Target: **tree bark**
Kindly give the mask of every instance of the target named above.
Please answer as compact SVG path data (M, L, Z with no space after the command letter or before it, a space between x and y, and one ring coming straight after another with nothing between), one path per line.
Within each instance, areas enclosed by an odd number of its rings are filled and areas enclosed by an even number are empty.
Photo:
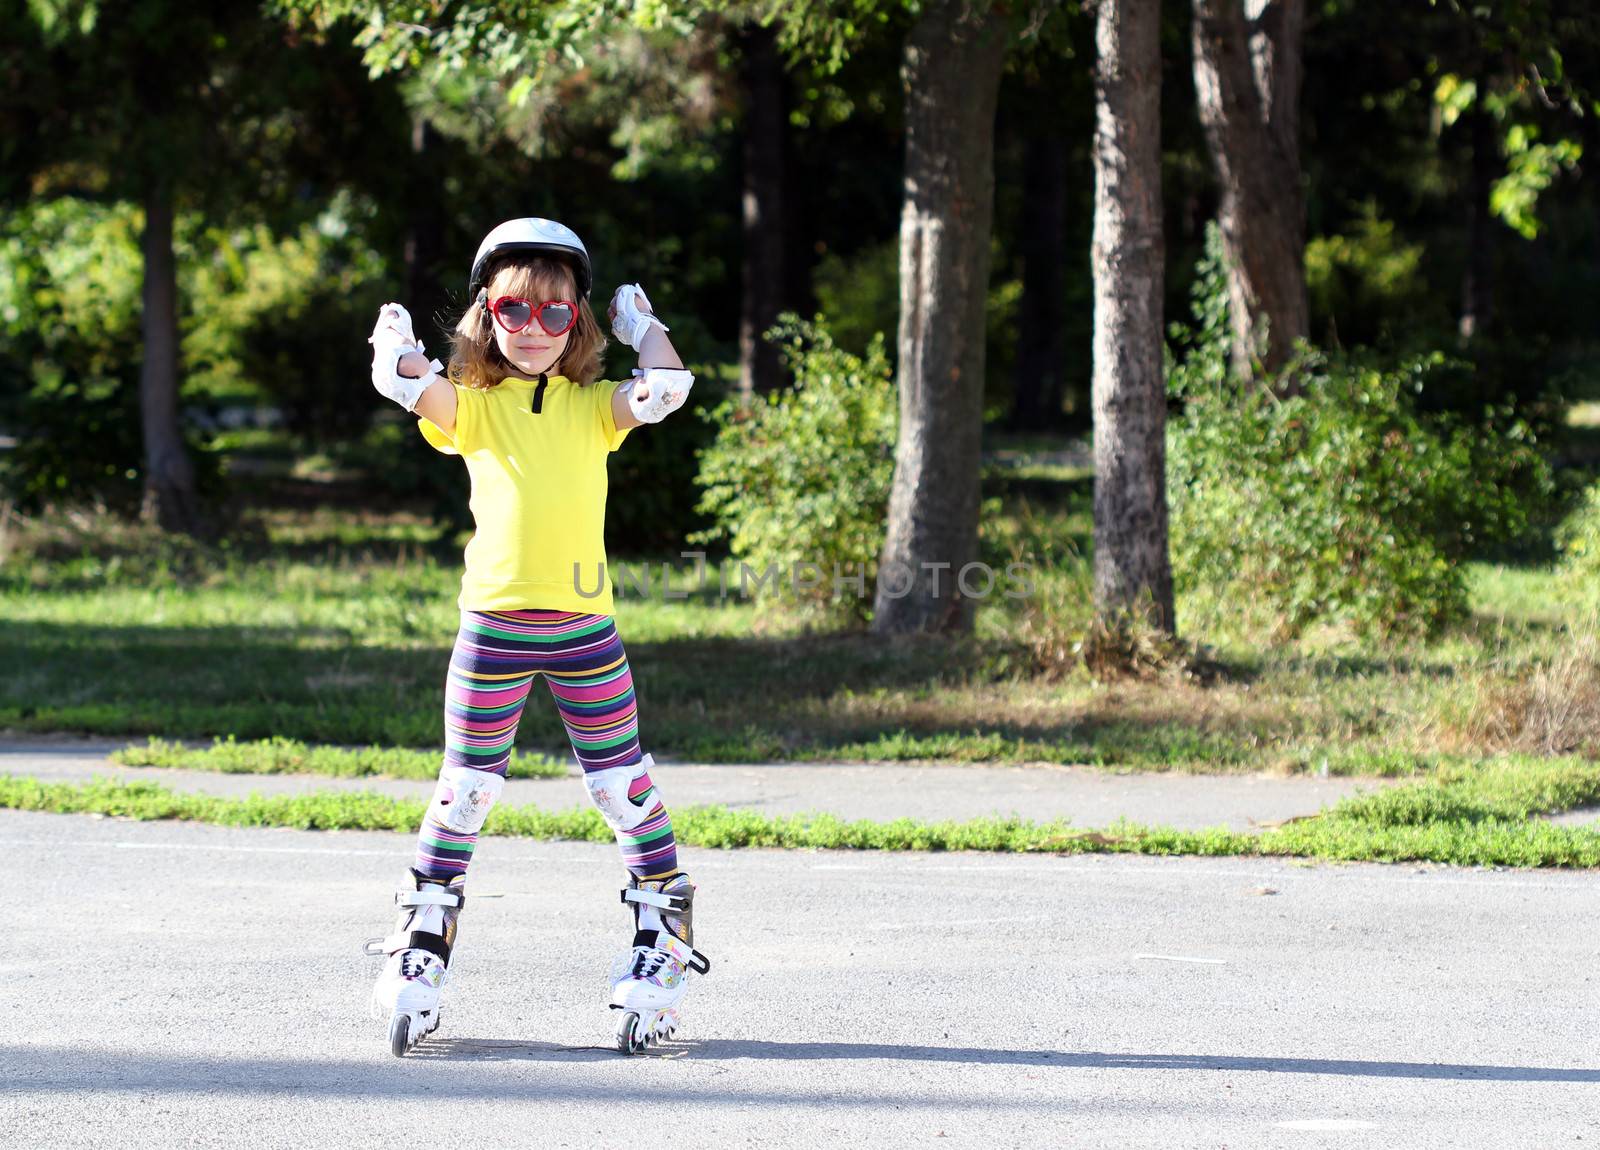
M1094 322L1092 397L1096 477L1094 499L1094 575L1096 612L1103 618L1133 610L1167 633L1175 632L1165 479L1165 391L1163 375L1163 282L1164 270L1160 154L1160 0L1101 0L1097 16L1094 263Z
M1023 279L1011 425L1016 430L1033 430L1060 425L1065 355L1063 294L1066 254L1068 156L1066 139L1057 131L1029 132L1025 153L1022 219L1023 239Z
M1269 370L1282 365L1292 353L1294 341L1309 337L1309 311L1304 272L1304 197L1298 151L1298 121L1304 0L1193 0L1194 73L1201 121L1222 191L1219 219L1227 261L1235 369L1247 372L1257 355Z
M1000 74L1010 38L1007 15L993 5L957 0L929 0L906 39L902 65L906 126L904 193L900 240L900 309L898 335L899 426L886 541L880 559L873 628L877 633L959 632L971 629L974 599L958 588L964 566L976 560L986 303L993 201L993 138Z
M193 467L183 442L178 413L176 271L173 247L173 199L171 185L163 175L148 176L144 198L145 224L141 239L143 261L142 314L143 360L139 384L146 467L142 516L165 530L194 535L203 534L203 520L198 501Z
M1491 188L1500 171L1497 134L1493 119L1479 104L1470 113L1471 150L1470 192L1467 205L1469 248L1462 290L1462 310L1459 322L1459 333L1464 343L1490 335L1494 317L1494 222L1490 207Z
M762 338L781 310L786 278L785 167L784 163L787 111L784 89L785 75L777 46L775 28L751 24L743 34L743 59L740 73L744 96L742 228L743 232L742 291L739 340L741 397L747 401L753 394L769 392L782 384L782 371L777 348Z
M403 253L407 290L406 303L413 310L415 332L432 354L447 360L448 336L438 319L447 306L448 296L436 273L440 261L442 240L446 227L441 181L428 175L441 167L437 155L439 135L420 111L413 116L411 144L411 170L418 178L406 181L407 227Z

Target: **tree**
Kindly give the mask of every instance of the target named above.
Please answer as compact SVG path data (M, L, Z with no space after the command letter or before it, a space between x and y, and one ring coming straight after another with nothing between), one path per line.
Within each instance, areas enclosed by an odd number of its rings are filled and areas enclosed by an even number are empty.
M1097 12L1096 127L1094 150L1095 216L1093 243L1095 335L1092 393L1096 479L1094 501L1094 576L1096 613L1104 619L1135 611L1166 633L1175 631L1165 478L1165 389L1163 371L1163 243L1160 156L1160 0L1100 0Z
M27 16L49 53L50 107L37 109L36 145L22 153L44 194L79 194L135 202L143 209L140 403L145 462L143 515L167 530L203 535L213 529L197 495L195 471L179 423L179 314L173 222L181 208L218 218L237 213L260 218L269 210L293 211L299 188L293 174L313 169L324 179L361 169L382 146L380 136L332 97L339 83L322 84L348 61L290 50L283 27L262 19L259 4L246 0L198 6L167 0L115 5L92 0L30 0ZM30 97L7 91L5 103Z
M1201 121L1222 193L1219 218L1227 261L1235 370L1247 371L1257 357L1270 370L1287 362L1296 341L1309 336L1309 312L1305 274L1305 213L1299 153L1299 106L1304 0L1193 0L1194 75Z
M901 420L887 534L879 569L906 574L892 586L880 577L873 627L883 633L966 630L972 623L971 601L957 593L957 576L976 557L984 333L993 193L993 128L1000 74L1020 18L1006 7L980 0L933 0L920 6L903 45L902 70L906 126L906 162L901 232L901 310L898 339ZM278 0L285 9L322 25L352 13L366 18L367 57L375 72L425 63L444 68L475 58L525 99L547 78L554 61L595 50L613 28L631 22L692 32L697 21L726 12L747 17L765 7L703 0L637 6L552 3L524 7L502 3L452 10L449 22L432 28L414 23L414 5L393 0ZM835 67L903 6L820 1L786 6L777 42L794 57ZM1045 7L1026 12L1037 23Z
M783 309L786 282L787 208L785 189L785 139L788 129L786 81L774 28L757 23L746 26L739 35L742 56L740 78L744 107L742 225L743 243L739 337L740 391L747 400L754 394L774 390L783 380L777 347L762 338Z
M906 107L904 198L900 240L900 312L897 341L900 418L886 539L881 558L872 629L880 633L964 631L972 625L972 600L959 592L957 576L976 557L984 363L984 323L993 199L993 127L1002 65L1013 37L1009 17L996 6L956 0L932 0L924 8L905 41L902 74Z

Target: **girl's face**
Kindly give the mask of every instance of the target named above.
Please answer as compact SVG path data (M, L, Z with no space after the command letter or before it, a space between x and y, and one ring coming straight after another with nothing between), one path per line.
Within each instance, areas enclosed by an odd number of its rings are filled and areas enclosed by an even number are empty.
M558 279L546 276L532 277L512 266L495 274L488 287L488 302L491 308L506 297L515 297L530 302L534 315L528 316L526 308L502 308L502 318L491 315L490 319L499 351L520 375L532 378L544 373L551 373L563 356L576 324L558 335L550 335L540 321L539 305L552 300L567 301L575 320L577 307L575 287L570 278ZM507 330L507 326L517 327L525 317L527 325L515 332ZM553 312L545 311L545 317L549 323Z

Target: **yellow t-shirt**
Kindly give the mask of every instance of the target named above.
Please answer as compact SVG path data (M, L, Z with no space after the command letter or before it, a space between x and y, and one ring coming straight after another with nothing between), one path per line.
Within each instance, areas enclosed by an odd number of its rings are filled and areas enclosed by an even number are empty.
M606 455L620 446L628 431L616 427L611 402L616 383L599 381L583 387L563 376L551 375L542 390L537 381L513 377L486 391L454 384L458 404L453 436L423 418L418 424L423 435L439 452L463 456L471 482L470 503L476 530L465 551L465 567L459 604L463 610L547 609L613 615L612 583L606 567L603 526L607 488Z

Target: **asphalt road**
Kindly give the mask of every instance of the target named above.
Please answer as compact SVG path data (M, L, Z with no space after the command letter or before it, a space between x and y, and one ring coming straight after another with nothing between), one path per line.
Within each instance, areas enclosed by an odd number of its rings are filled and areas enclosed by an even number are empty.
M614 850L599 845L486 839L478 851L440 1033L402 1061L364 1005L378 962L359 955L360 941L390 928L389 894L410 853L409 835L230 829L2 811L0 837L12 861L0 982L10 1026L0 1045L0 1142L7 1146L936 1146L1501 1148L1600 1146L1600 874L1196 859L691 851L684 858L699 887L697 944L715 964L690 990L680 1039L655 1056L627 1058L610 1051L603 974L630 934Z

